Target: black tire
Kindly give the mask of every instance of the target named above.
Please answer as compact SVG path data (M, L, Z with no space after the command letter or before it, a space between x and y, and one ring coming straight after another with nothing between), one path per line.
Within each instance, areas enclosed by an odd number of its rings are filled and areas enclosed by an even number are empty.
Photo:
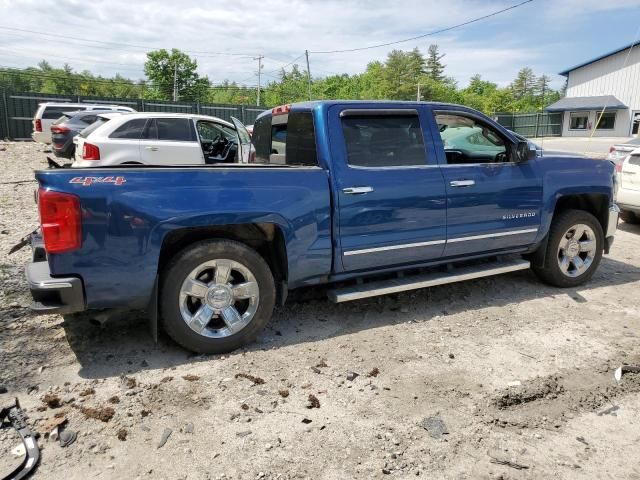
M591 213L581 210L566 210L555 216L550 227L549 236L546 248L544 267L532 267L537 276L546 283L561 288L566 288L578 286L590 280L599 265L604 250L604 235L602 227L598 220ZM559 251L560 242L569 229L578 224L588 225L594 233L596 245L593 259L589 267L583 273L573 277L569 276L562 272L559 263Z
M199 353L215 354L228 352L254 341L259 332L263 329L272 316L276 296L273 275L267 263L256 251L239 242L228 240L208 240L195 243L176 254L171 260L162 273L160 283L160 314L163 327L171 338L186 349ZM252 272L258 285L259 293L258 307L250 323L236 333L222 338L210 338L193 331L183 319L180 309L180 291L185 278L196 268L205 262L216 259L228 259L239 263Z
M626 223L631 224L636 224L640 223L640 218L636 213L626 210L621 210L620 214L620 218Z

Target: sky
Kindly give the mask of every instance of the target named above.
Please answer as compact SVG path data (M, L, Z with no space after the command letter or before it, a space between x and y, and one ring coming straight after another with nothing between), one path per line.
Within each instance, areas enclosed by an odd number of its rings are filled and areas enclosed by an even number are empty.
M263 84L276 78L281 68L290 69L293 61L305 69L304 49L310 50L310 67L313 78L339 73L360 73L370 61L383 61L392 49L410 50L417 46L424 54L431 43L439 44L446 73L464 87L475 73L504 87L511 82L520 68L528 66L537 74L548 74L555 88L561 87L565 79L556 73L599 55L631 43L640 38L640 0L534 0L510 11L443 33L390 46L345 53L314 53L342 49L358 48L414 37L465 22L517 4L524 0L410 0L406 1L372 0L264 0L154 1L0 0L0 68L34 66L44 58L56 67L68 63L77 71L88 70L108 77L117 73L133 79L144 79L143 66L147 51L158 48L179 48L198 60L198 72L217 84L226 79L250 86L257 85L257 55L263 55Z

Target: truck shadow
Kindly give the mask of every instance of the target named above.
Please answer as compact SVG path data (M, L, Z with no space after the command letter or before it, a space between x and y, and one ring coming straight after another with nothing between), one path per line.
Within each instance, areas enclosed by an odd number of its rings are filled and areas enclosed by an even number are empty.
M271 322L255 343L228 355L241 355L247 351L277 349L301 343L313 342L375 328L412 321L427 322L433 317L451 315L464 311L515 304L538 298L546 298L553 302L555 297L567 295L579 303L588 302L583 293L600 287L627 284L640 280L640 267L605 257L594 277L587 285L573 289L559 289L543 285L530 270L510 274L340 304L334 304L325 299L326 289L316 287L295 292L285 307L277 309ZM195 355L182 349L161 333L157 345L151 338L146 317L140 313L125 312L117 314L101 327L90 315L67 317L63 325L69 344L81 367L79 374L84 378L102 378L153 370L165 369L184 364L211 360L218 356Z

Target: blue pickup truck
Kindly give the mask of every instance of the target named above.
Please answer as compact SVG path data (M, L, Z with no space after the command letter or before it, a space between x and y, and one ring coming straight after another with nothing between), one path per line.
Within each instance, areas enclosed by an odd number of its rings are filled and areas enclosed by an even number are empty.
M613 242L619 211L614 202L614 166L609 162L582 158L537 156L526 143L481 113L458 105L416 102L324 101L281 106L263 114L255 121L252 141L256 151L255 164L160 167L125 165L105 168L37 171L41 232L33 237L34 261L25 269L37 312L68 313L91 309L131 308L148 310L152 322L161 324L174 340L192 351L212 353L230 351L252 341L269 320L276 304L285 302L289 290L326 283L329 300L341 302L531 268L545 282L560 287L573 287L588 281Z

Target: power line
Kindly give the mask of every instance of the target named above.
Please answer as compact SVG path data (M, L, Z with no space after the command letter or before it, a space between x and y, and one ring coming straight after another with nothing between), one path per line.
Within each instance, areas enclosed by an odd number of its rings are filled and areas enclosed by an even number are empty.
M480 21L520 7L533 1L534 0L524 0L522 2L500 10L448 27L438 30L416 36L400 40L357 48L343 49L324 51L311 51L308 53L317 54L324 54L343 53L366 50L393 45L419 39L442 33L464 26L475 23Z
M20 32L56 38L62 38L84 42L88 42L101 45L113 45L113 49L124 47L136 48L148 50L156 50L162 48L160 47L149 46L107 41L101 41L65 35L42 32L0 25L0 29ZM196 51L183 51L187 53L195 54L205 56L209 55L216 56L235 56L248 57L252 58L255 54L244 53L226 52Z

